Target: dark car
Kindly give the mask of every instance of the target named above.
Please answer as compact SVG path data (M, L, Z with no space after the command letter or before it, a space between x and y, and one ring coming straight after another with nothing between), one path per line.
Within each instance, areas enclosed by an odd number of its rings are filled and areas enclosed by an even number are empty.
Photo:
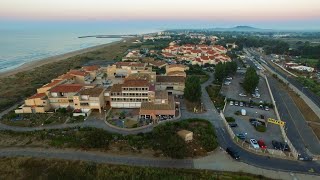
M237 151L234 149L230 147L229 146L226 150L227 153L233 158L237 160L241 159L240 158L240 157Z
M272 139L272 144L274 148L274 149L279 150L281 150L281 143L277 141L273 140Z
M260 117L261 119L265 119L265 116L264 115L260 115Z
M229 123L229 126L232 127L236 127L239 126L235 123Z
M241 140L245 140L245 138L246 138L244 134L240 133L235 135Z
M257 121L257 119L253 118L251 118L249 119L250 123Z
M251 107L249 108L254 108L253 104L248 105Z
M286 151L290 151L290 149L287 143L281 143L280 141L281 150Z

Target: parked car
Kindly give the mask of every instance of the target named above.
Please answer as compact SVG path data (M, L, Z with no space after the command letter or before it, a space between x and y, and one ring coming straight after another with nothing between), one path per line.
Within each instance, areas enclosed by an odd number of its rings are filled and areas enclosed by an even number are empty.
M250 143L254 149L259 149L260 148L258 143L255 139L251 138L253 139L250 139Z
M261 139L257 141L259 142L258 143L261 149L267 149L267 147L262 139Z
M246 116L246 110L245 109L241 109L241 114L242 116Z
M251 123L255 121L256 121L258 120L254 118L250 118L249 121Z
M260 110L261 109L264 109L263 105L259 105Z
M234 78L230 77L225 78L228 80L232 80Z
M232 101L230 101L230 105L233 106L234 104L234 102Z
M253 104L249 103L251 104L249 104L250 108L254 108Z
M266 106L263 108L267 111L269 111L269 107L267 106Z
M242 108L244 106L243 102L240 102L239 104Z
M286 151L290 151L290 149L287 143L284 143L280 142L281 150Z
M234 148L228 147L227 146L226 152L233 158L237 160L241 159L240 158L239 154L238 153Z
M272 144L274 148L274 149L279 150L281 150L281 143L275 140L272 140Z
M225 82L224 81L224 85L228 85L227 86L231 84L231 82L229 81Z
M256 127L262 125L262 123L258 121L254 121L250 123L252 124L252 125Z
M229 126L232 127L236 127L239 126L235 123L229 123Z
M260 119L265 119L265 116L264 115L260 115Z
M234 105L237 106L239 105L239 102L237 101L235 101Z
M247 95L243 93L240 93L239 96L244 97L248 96Z
M246 140L244 139L246 138L244 134L240 133L235 135L237 136L237 137L242 140Z

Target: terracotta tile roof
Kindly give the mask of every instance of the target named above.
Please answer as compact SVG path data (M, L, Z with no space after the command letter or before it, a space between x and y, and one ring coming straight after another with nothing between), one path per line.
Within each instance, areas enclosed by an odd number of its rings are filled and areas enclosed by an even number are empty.
M113 92L122 92L122 84L113 84L113 86L112 86L110 91Z
M147 65L145 63L131 62L117 62L113 65L115 65L119 67L125 66L138 67L143 67Z
M53 80L53 81L49 83L44 85L45 86L41 86L45 88L46 87L53 87L57 85L63 81L59 79L57 80Z
M153 66L162 66L168 64L166 62L162 61L155 61L148 63L151 64Z
M208 61L209 60L208 56L201 56L201 60Z
M75 76L68 73L66 74L64 74L58 77L57 79L70 79L74 77Z
M201 50L191 50L191 53L201 53Z
M122 86L123 87L149 87L149 84L147 80L125 80L125 81Z
M59 85L51 89L50 92L60 92L64 93L73 92L79 92L84 86L80 84L63 84Z
M88 73L84 71L76 70L70 70L68 73L68 74L78 76L84 76L88 75Z
M180 67L181 68L186 68L186 66L182 64L170 64L172 65L168 65L168 68Z
M81 68L84 70L90 72L98 70L100 67L101 66L93 65L91 66L85 66Z
M168 99L168 92L164 91L156 91L155 94L155 99Z
M187 74L183 71L172 71L168 73L167 72L167 76L184 76Z
M163 56L168 57L174 57L176 56L170 53L162 53Z
M156 82L165 82L180 83L185 83L185 77L179 76L157 76L156 78Z
M46 94L44 93L38 93L36 94L35 94L32 96L27 99L33 99L46 97Z
M88 95L94 97L98 97L104 90L104 88L100 87L93 87L95 88L90 88L82 90L79 92L79 95Z

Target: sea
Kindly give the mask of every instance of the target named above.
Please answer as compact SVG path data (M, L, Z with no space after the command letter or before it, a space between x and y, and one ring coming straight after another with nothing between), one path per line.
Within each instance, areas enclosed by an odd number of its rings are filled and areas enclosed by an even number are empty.
M132 24L121 23L105 23L101 22L95 23L82 23L62 22L64 23L56 22L57 23L39 22L34 23L26 22L2 22L0 26L0 73L14 69L28 62L34 61L53 56L98 45L109 43L120 40L117 38L78 38L79 36L98 35L123 34L141 34L159 31L156 29L148 28L146 27L132 26Z

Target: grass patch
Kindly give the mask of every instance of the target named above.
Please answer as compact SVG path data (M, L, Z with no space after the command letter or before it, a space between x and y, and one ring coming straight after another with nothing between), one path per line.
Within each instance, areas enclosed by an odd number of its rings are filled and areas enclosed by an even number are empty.
M206 89L212 101L217 109L219 108L220 110L224 108L225 103L224 101L225 97L220 94L221 86L222 85L210 85L206 87Z
M30 114L22 114L18 115L14 113L14 111L9 112L9 113L2 117L1 122L1 123L6 124L11 126L28 127L37 127L43 125L48 125L61 124L65 122L70 116L70 113L64 113L60 112L52 113ZM18 117L22 118L18 120L13 120Z
M255 126L256 131L261 132L266 132L267 128L263 125L257 125L259 126Z
M187 111L197 113L202 113L204 110L204 108L202 104L201 106L201 102L197 101L198 102L193 102L189 101L186 99L184 99L186 106Z
M27 132L0 131L0 147L8 146L13 147L47 147L64 148L85 149L83 150L92 149L103 151L110 151L110 149L114 149L120 143L124 144L123 149L118 149L116 153L122 152L129 153L138 153L144 150L153 150L154 153L159 152L165 156L173 158L179 158L205 156L209 152L214 150L218 145L214 129L208 121L200 119L188 119L177 122L168 122L155 127L153 131L148 133L143 134L123 136L124 135L110 133L104 130L95 128L83 127L62 129L60 130L47 130ZM194 132L193 141L189 142L185 142L181 137L177 135L177 131L184 129Z
M163 168L149 167L143 167L120 165L114 165L99 163L86 162L82 161L49 159L37 158L20 157L18 158L0 158L0 179L175 179L179 180L204 179L222 179L265 180L269 179L262 176L239 172L227 172L206 170L186 169Z
M235 119L232 117L225 117L226 121L229 122L235 122Z

